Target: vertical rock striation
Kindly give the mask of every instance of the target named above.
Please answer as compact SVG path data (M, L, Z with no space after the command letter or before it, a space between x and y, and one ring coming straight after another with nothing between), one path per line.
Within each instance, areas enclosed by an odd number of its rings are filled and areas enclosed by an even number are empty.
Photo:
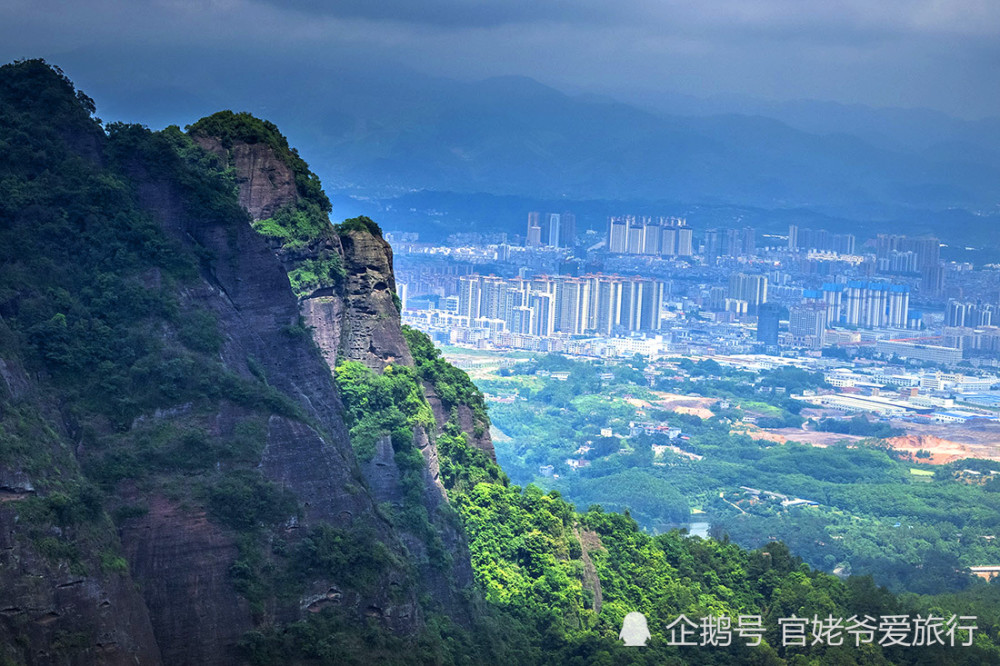
M333 237L339 239L338 251L344 273L339 288L311 293L299 298L298 312L332 374L339 359L359 361L377 373L394 364L413 367L414 361L402 333L399 312L395 300L396 288L392 249L376 230L346 226ZM425 458L423 503L435 531L452 560L444 567L429 553L425 535L416 533L404 525L396 525L396 536L402 540L419 575L422 587L432 599L432 605L450 615L457 623L466 624L471 613L464 590L473 584L473 573L464 534L442 516L441 508L448 497L438 475L438 455L433 437L419 426L414 433L414 444ZM242 202L253 201L253 209L244 204L254 221L297 202L288 200L284 179L273 179L275 156L262 142L247 147L235 141L227 152L214 137L198 136L199 144L218 154L228 155L229 165L235 169ZM400 508L404 497L401 472L395 460L392 446L387 437L377 444L374 457L361 465L362 474L376 501ZM309 261L318 257L315 241L291 254L284 248L271 247L289 271L296 261ZM494 457L488 432L476 434L469 408L460 405L460 421L467 431L471 441ZM425 389L440 427L447 421L432 387ZM237 159L251 148L255 148L256 159ZM265 183L274 183L269 198ZM253 173L258 167L268 172Z
M196 143L206 150L229 161L236 171L239 190L239 203L255 221L272 217L279 208L297 201L298 197L294 174L291 168L274 154L273 150L265 144L236 143L228 151L218 138L195 134L191 136Z
M341 235L346 281L343 298L345 303L341 339L341 353L345 358L361 362L378 372L390 364L414 365L401 331L399 315L394 299L396 288L392 265L392 250L388 243L366 231L351 230Z

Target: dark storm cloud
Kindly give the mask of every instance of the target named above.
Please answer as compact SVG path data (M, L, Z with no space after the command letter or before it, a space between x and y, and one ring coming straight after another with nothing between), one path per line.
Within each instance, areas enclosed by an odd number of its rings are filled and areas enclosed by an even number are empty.
M305 63L329 63L346 50L374 58L395 60L426 73L464 78L519 74L571 89L624 92L642 89L671 89L695 96L735 93L778 99L811 97L880 105L928 106L968 115L995 113L1000 99L1000 3L992 0L620 0L334 0L98 0L86 3L61 0L8 0L0 5L0 59L38 55L58 56L82 48L116 45L122 53L145 52L154 46L166 49L212 48L237 55L250 49Z
M470 0L384 1L348 0L329 2L321 0L261 0L261 3L300 12L304 15L387 21L446 27L489 27L509 24L543 22L573 23L616 19L623 16L622 5L594 0L512 0L492 2Z
M602 0L332 0L252 0L260 4L295 11L307 17L332 17L453 28L486 28L514 24L589 24L642 26L651 32L670 34L680 32L699 34L717 33L792 37L821 34L846 42L860 39L940 33L963 34L997 34L1000 30L1000 6L991 0L882 0L878 2L850 0L624 0L617 2Z

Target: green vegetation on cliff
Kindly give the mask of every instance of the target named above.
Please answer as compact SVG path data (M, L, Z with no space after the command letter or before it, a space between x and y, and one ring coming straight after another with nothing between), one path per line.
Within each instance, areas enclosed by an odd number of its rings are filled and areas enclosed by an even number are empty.
M299 155L297 150L290 147L286 138L273 123L257 118L246 112L234 112L226 110L201 119L186 128L190 134L216 138L226 150L230 150L235 143L256 144L263 144L269 147L279 159L292 170L299 195L305 200L315 204L324 213L329 213L332 209L329 199L323 191L319 178L309 169L308 165Z
M381 540L376 524L338 529L317 521L295 535L285 528L300 521L304 507L286 487L265 478L261 463L271 418L326 436L299 396L293 397L268 382L268 364L226 346L234 333L221 326L217 272L235 268L239 258L221 256L205 242L216 238L224 251L234 247L248 220L238 201L232 172L174 126L157 133L137 125L113 124L104 129L92 116L94 104L63 75L40 60L0 66L0 291L0 519L5 531L0 573L9 608L47 601L48 588L71 578L95 598L106 596L123 614L143 609L120 536L166 507L175 522L162 529L179 543L206 535L237 551L227 579L248 602L254 622L271 621L276 607L296 608L309 583L327 576L343 579L346 593L380 587L379 578L406 568ZM29 663L42 648L67 661L83 659L103 637L87 618L87 602L75 602L70 591L58 593L51 630L28 629L29 615L19 611L0 620L0 662ZM317 350L275 328L274 337L323 370ZM69 632L82 637L71 644L49 641L39 631ZM226 589L226 564L207 589ZM65 613L66 604L80 603L79 612ZM143 615L130 618L132 628L146 621Z
M450 410L462 404L472 410L478 428L489 428L489 419L484 398L481 392L470 379L467 374L447 362L427 335L408 326L402 326L402 332L413 357L420 379L433 386L444 407Z
M368 461L374 456L376 440L384 436L390 436L396 449L412 444L414 427L420 426L429 429L433 427L434 418L419 386L413 369L405 366L388 366L382 374L377 374L361 363L354 361L343 361L336 366L336 378L347 412L347 421L350 431L351 441L360 460Z
M965 598L933 599L899 598L874 585L870 577L842 580L803 565L782 543L770 543L761 550L747 551L730 542L685 537L677 530L651 537L628 514L608 513L596 506L580 514L555 491L545 492L534 486L512 486L499 467L469 445L468 437L449 422L438 439L442 478L465 526L476 576L490 606L516 626L527 648L520 660L554 664L627 663L887 663L922 663L926 659L973 664L1000 658L996 645L997 613L990 612L979 626L991 639L980 638L977 647L962 651L926 648L917 653L894 648L810 645L803 648L782 646L778 628L780 618L903 614L960 612ZM761 615L765 629L763 646L747 647L736 639L730 647L681 648L667 645L665 627L682 613L696 620L709 615ZM646 614L653 637L641 655L622 647L617 638L625 614L634 611ZM407 337L417 368L434 367L441 357L425 334L410 330ZM465 373L453 368L432 383L437 390L460 392L474 386ZM978 594L1000 601L1000 588Z
M187 127L190 136L216 139L227 152L237 144L266 146L293 174L297 194L296 199L278 208L269 218L252 221L253 228L271 241L285 264L291 286L298 297L307 297L318 290L335 288L344 282L344 270L336 234L328 218L332 208L318 178L274 124L245 112L222 111L202 119Z

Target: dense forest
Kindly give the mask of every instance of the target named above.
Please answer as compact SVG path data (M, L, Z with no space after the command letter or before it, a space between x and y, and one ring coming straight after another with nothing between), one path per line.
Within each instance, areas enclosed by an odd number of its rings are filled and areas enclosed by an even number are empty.
M14 601L0 613L0 663L103 663L90 628L53 634L40 659L25 652L45 627L75 618L29 615L17 606L45 581L72 577L70 589L121 590L114 602L157 584L135 567L142 555L125 547L135 526L164 512L183 521L180 538L211 534L221 545L195 569L199 585L231 591L231 602L194 595L190 604L245 610L250 626L237 639L231 663L650 664L988 663L1000 661L998 587L981 585L941 597L896 596L867 577L838 578L806 565L780 541L750 551L729 540L690 538L676 530L652 536L630 515L595 506L580 512L557 491L517 485L463 430L458 415L463 407L472 412L473 434L491 427L483 395L466 374L449 365L424 334L402 331L414 364L390 364L381 372L342 357L331 375L302 319L274 315L283 302L292 313L305 292L337 287L343 279L333 250L308 266L302 249L335 247L342 234L381 235L374 223L361 217L338 226L321 224L326 198L275 127L228 113L185 131L98 123L93 103L57 70L38 60L0 67L0 372L0 470L4 486L0 514L4 529L1 575ZM191 138L200 131L235 141L262 140L294 169L300 200L254 226L239 205L232 170ZM975 614L977 630L953 630L956 644L911 648L881 644L878 627L863 645L810 640L783 646L781 619L860 618L919 614L956 629ZM235 356L228 308L248 281L265 279L263 271L224 279L242 257L219 253L229 247L254 249L252 227L281 261L283 290L246 338L262 352ZM759 644L672 645L667 627L685 617L760 617ZM842 490L840 483L894 479L895 469L883 452L864 450L865 464L843 465L851 456L833 449L817 467L835 466L843 478L833 481L803 472L795 492L826 498ZM739 440L735 458L722 459L717 468L732 479L751 473L762 484L778 478L775 466L808 462L794 446L772 461L752 440ZM387 440L400 475L401 502L369 509L364 478L357 472ZM419 571L447 570L459 558L468 558L475 584L461 592L468 614L451 614L433 598ZM387 606L417 599L416 621L394 627L391 617L331 604L307 605L306 592L331 579L343 587L322 586L325 599L380 598ZM341 526L317 513L324 497L292 491L299 478L323 467L322 489L352 507L359 517ZM427 463L414 442L421 429L432 437L447 501L430 512L420 495ZM706 456L733 448L719 416L691 429L693 447ZM294 475L274 476L273 446L319 442ZM624 647L617 635L628 612L645 613L652 635L646 649ZM667 496L679 507L692 488L672 479L646 494ZM186 222L180 234L148 211L151 197ZM553 389L547 402L557 411L581 397ZM418 534L426 562L392 534ZM443 546L448 525L463 535L467 550ZM439 425L426 396L430 389L450 416ZM856 494L856 502L884 504L882 497ZM586 368L572 368L582 382L593 382ZM323 406L307 397L337 395ZM625 382L634 380L634 368L619 371ZM180 546L164 560L187 555ZM274 431L296 433L277 440Z
M868 574L898 592L936 593L962 589L974 581L962 568L1000 561L1000 548L993 537L1000 520L1000 499L995 482L971 484L961 469L982 467L980 461L961 461L934 467L902 458L877 438L894 433L888 425L858 417L851 420L825 419L811 425L816 429L868 437L821 448L792 442L781 445L740 424L751 414L758 427L801 427L801 404L787 397L789 392L820 386L823 379L796 369L781 369L755 374L720 366L712 361L679 360L677 367L685 376L659 376L650 388L641 362L585 362L557 356L544 356L507 367L479 384L498 399L490 406L495 424L512 440L498 445L498 456L510 475L520 483L534 482L561 492L579 507L600 502L606 509L627 510L646 529L661 531L699 521L711 521L713 535L728 535L743 546L757 548L779 537L810 565L826 571ZM657 392L686 396L706 396L715 399L701 416L657 407ZM744 486L817 503L785 508L779 498L751 495ZM629 430L634 422L676 427L674 438L661 431ZM568 373L564 379L551 377L552 372ZM775 394L774 386L795 387Z

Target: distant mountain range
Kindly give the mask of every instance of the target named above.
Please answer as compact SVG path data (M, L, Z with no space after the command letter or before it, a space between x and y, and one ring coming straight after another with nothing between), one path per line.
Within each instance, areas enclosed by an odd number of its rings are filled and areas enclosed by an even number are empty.
M410 212L405 199L394 206L385 202L420 191L422 200L448 201L427 193L453 192L475 209L484 194L511 197L529 207L532 201L573 203L589 210L599 201L641 206L643 202L667 202L679 211L735 209L799 213L803 220L826 216L851 222L931 220L943 210L964 211L974 241L1000 246L1000 238L981 238L996 225L975 222L1000 211L1000 118L969 122L929 110L881 109L811 101L773 103L739 98L700 100L667 93L647 96L634 106L596 95L569 95L527 78L505 77L469 83L425 76L395 65L346 54L336 63L289 63L248 54L235 63L230 53L149 54L149 63L92 50L66 54L63 66L115 115L140 118L152 126L189 122L225 103L266 117L282 125L335 197L353 197L382 210ZM489 208L482 208L477 217L490 219Z

